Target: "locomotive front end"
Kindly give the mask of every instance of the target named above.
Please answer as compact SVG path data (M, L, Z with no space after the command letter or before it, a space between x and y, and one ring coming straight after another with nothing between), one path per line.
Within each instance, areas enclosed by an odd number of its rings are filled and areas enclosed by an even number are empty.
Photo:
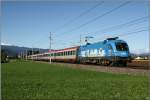
M121 40L119 40L115 42L114 55L113 59L112 60L118 63L122 63L122 64L126 65L126 63L131 61L130 57L131 59L130 55L129 48L126 42Z

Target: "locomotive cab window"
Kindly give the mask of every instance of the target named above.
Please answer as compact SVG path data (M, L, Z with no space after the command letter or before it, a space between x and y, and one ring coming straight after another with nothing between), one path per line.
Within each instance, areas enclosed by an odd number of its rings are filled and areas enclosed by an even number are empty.
M128 47L126 43L116 43L116 49L119 51L128 51Z

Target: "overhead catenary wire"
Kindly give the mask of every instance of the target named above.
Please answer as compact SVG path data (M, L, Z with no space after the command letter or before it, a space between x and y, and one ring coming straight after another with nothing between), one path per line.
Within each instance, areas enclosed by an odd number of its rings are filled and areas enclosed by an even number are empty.
M114 28L119 29L121 27L121 28L124 27L123 25L127 26L139 23L143 22L146 20L144 19L150 17L148 16L144 17L143 17L130 21L123 24L120 24L113 27L108 27L111 29L116 29ZM120 36L125 36L133 34L142 32L147 31L150 29L147 30L145 29L143 30L131 32L124 34L117 35ZM108 28L104 29L107 30L107 29ZM139 21L140 21L141 22L139 22ZM122 25L123 26L121 26L121 25ZM143 21L143 20L144 20L144 21Z
M148 31L150 30L150 29L144 29L142 30L136 31L134 32L130 32L125 34L121 34L117 36L124 36L136 34L141 32Z
M145 27L146 26L142 27L135 28L135 30L139 30L139 28L147 28L147 26ZM108 33L110 32L106 32L100 31L100 34L104 33L102 34L107 33ZM107 34L110 35L117 35L118 34L119 35L117 31L117 34ZM96 33L95 35L97 35ZM121 33L122 33L122 32L121 31Z
M122 3L118 6L106 12L101 15L100 15L89 21L81 25L79 26L81 27L77 27L70 31L68 32L75 31L73 30L78 29L92 22L93 21L95 21L102 17L104 17L104 16L109 14L110 13L111 13L116 10L117 10L122 7L130 3L132 1L127 1L123 3Z
M129 26L130 25L131 26L132 25L141 23L146 21L146 17L147 19L147 21L150 16L143 16L145 17L141 17L134 20L132 20L128 22L121 24L110 27L99 30L95 31L96 32L92 32L90 33L95 33L102 32L108 30L106 31L110 30L113 30L118 29ZM139 23L139 21L140 21L140 22Z
M66 26L67 26L74 22L78 19L82 17L83 16L84 16L96 8L104 3L104 1L102 1L97 4L86 10L77 16L70 20L64 24L59 28L57 28L55 32L59 30L60 30Z
M98 30L94 32L88 32L91 34L89 35L94 34L95 34L99 32L101 32L108 30L106 31L111 30L116 30L120 29L124 27L131 27L131 26L136 24L136 25L141 23L147 21L150 16L143 16L145 17L141 17L127 22L117 25L106 28L99 30ZM61 41L60 39L59 41ZM105 33L106 33L107 32L105 32Z
M131 2L132 1L127 1L114 8L98 16L97 16L94 18L88 21L87 22L80 25L79 26L72 29L68 31L67 31L63 33L68 33L79 29L97 20L115 11L119 9L124 6L125 6Z
M149 29L144 29L136 31L132 31L120 34L114 34L113 37L122 37L135 34L140 34L138 33L149 31L150 29L148 28ZM99 40L103 40L107 38L107 36L102 36L104 37L99 38ZM96 41L93 41L94 44ZM74 42L74 44L75 44L75 43ZM77 43L76 44L77 46ZM78 46L79 46L79 45L78 44Z
M144 29L136 31L129 32L120 34L115 34L112 36L116 37L120 37L124 36L131 35L142 32L149 31L150 29L149 27L148 29ZM106 37L108 36L104 36L98 39L102 40L106 39Z
M117 34L112 35L115 37L122 37L135 34L138 34L142 32L150 31L150 29L144 29L142 30L134 31L120 34L119 35ZM79 46L81 44L70 42L71 43L70 46ZM99 38L99 40L102 40L106 39L107 36L106 36ZM69 46L70 45L66 46L69 47ZM97 41L93 42L94 43ZM73 44L72 45L72 43L73 43Z

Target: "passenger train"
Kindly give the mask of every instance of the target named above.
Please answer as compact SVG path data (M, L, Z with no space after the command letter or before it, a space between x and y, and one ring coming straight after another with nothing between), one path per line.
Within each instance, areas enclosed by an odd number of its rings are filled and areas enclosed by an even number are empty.
M107 66L109 65L111 66L116 65L121 65L119 64L126 66L127 62L129 62L131 61L130 56L129 48L127 44L124 40L119 40L118 37L113 37L115 38L108 38L105 40L100 42L94 43L93 44L87 43L86 45L73 47L61 49L59 50L52 50L48 52L39 54L31 55L28 56L28 59L39 60L49 61L50 57L53 62L57 61L59 62L63 62L80 63L93 63Z

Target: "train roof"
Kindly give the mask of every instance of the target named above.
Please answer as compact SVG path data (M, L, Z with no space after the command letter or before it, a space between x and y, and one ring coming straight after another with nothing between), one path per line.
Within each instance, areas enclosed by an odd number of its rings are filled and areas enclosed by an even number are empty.
M62 49L56 50L51 50L51 53L62 52L67 51L71 51L75 50L79 48L79 46L75 46L77 47L71 47Z
M116 38L108 38L103 41L101 41L94 43L90 43L92 44L88 43L85 45L81 46L81 48L86 48L84 47L89 48L96 48L102 46L106 43L120 42L126 42L123 40L118 39L118 37L114 37Z

